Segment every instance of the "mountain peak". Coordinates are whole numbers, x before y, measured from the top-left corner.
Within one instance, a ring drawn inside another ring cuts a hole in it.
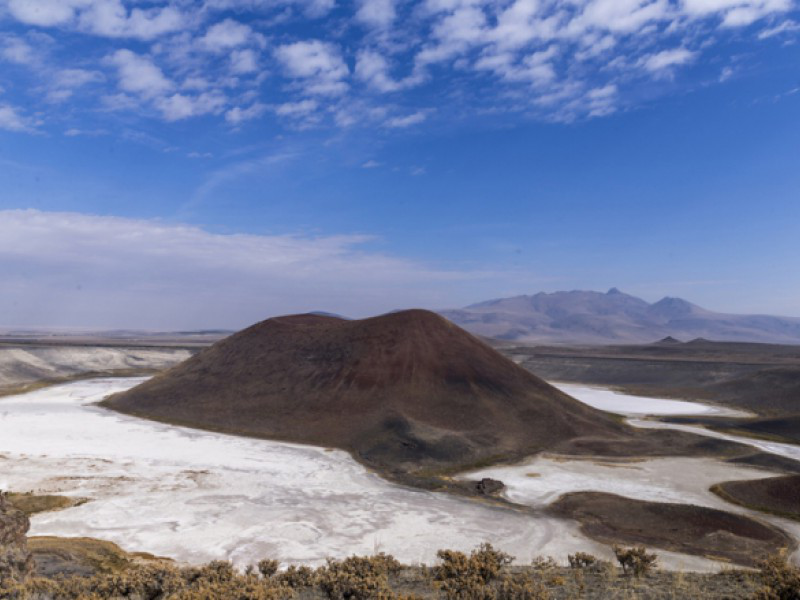
[[[612,287],[607,291],[607,295],[622,295],[623,293],[616,287]]]

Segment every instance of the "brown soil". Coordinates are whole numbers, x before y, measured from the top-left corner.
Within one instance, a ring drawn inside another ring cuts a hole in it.
[[[794,547],[791,538],[777,528],[745,516],[693,505],[641,501],[610,494],[595,492],[577,492],[564,495],[547,509],[553,514],[578,520],[585,535],[605,543],[642,544],[672,551],[730,561],[744,566],[755,566],[760,560],[781,550]]]
[[[724,482],[714,486],[710,489],[725,500],[756,510],[789,518],[800,521],[800,475],[792,475],[764,479]]]

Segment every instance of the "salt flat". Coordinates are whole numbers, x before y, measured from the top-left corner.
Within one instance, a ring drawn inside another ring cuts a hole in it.
[[[92,498],[86,505],[33,516],[31,535],[89,536],[114,541],[125,549],[145,551],[193,563],[223,558],[244,566],[268,555],[287,563],[319,564],[324,558],[386,551],[407,563],[432,563],[439,548],[469,549],[486,540],[526,562],[536,556],[551,555],[563,561],[568,552],[585,551],[610,558],[609,549],[582,536],[574,522],[520,513],[446,495],[408,489],[386,482],[338,450],[238,437],[172,426],[121,415],[93,405],[107,395],[132,387],[143,378],[82,380],[0,400],[0,488],[38,491]],[[489,468],[473,475],[498,477],[507,483],[509,499],[539,507],[570,491],[601,490],[642,499],[698,503],[717,507],[722,501],[705,491],[709,484],[728,479],[766,477],[771,473],[706,459],[659,459],[630,463],[609,463],[537,457],[521,466]],[[699,570],[717,568],[716,562],[659,551],[664,567]]]
[[[101,379],[58,386],[0,400],[0,488],[53,492],[92,498],[89,504],[33,517],[31,535],[90,536],[114,541],[126,549],[146,551],[194,563],[227,557],[242,566],[269,555],[287,562],[320,563],[326,558],[386,551],[407,562],[433,562],[436,550],[443,548],[469,549],[486,540],[526,561],[541,553],[562,557],[579,549],[594,549],[596,545],[578,533],[574,525],[547,518],[538,519],[449,496],[401,488],[368,472],[345,452],[185,429],[129,417],[90,405],[108,394],[130,388],[142,379]]]
[[[697,402],[654,398],[621,393],[607,388],[565,383],[557,383],[551,382],[555,387],[581,401],[595,408],[628,416],[659,415],[697,415],[742,417],[753,416],[748,412]]]

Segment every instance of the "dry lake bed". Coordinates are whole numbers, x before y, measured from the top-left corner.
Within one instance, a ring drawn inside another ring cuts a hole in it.
[[[30,535],[87,536],[114,541],[127,550],[145,551],[193,564],[223,557],[243,566],[268,556],[289,563],[319,564],[326,558],[385,551],[408,563],[431,563],[438,548],[469,549],[486,540],[517,557],[519,563],[548,554],[563,562],[568,552],[583,551],[610,557],[609,549],[583,536],[573,522],[545,516],[534,516],[441,494],[413,490],[392,484],[367,471],[343,451],[225,435],[171,426],[121,415],[94,405],[105,396],[137,385],[142,378],[105,378],[60,385],[0,399],[0,489],[54,493],[91,499],[78,507],[33,516]],[[728,505],[706,490],[712,484],[723,480],[768,477],[773,473],[708,459],[664,458],[620,464],[540,455],[521,465],[490,468],[469,475],[497,477],[507,483],[506,496],[516,502],[541,507],[569,491],[603,491],[646,500],[695,503],[750,514],[748,510]],[[647,414],[722,414],[724,409],[695,403],[639,398],[596,388],[564,385],[562,389],[593,406],[630,416],[633,423],[656,427],[657,423],[640,419]],[[664,567],[697,570],[716,569],[712,561],[659,551]],[[743,440],[764,450],[800,458],[800,447]],[[800,540],[799,524],[770,519]]]

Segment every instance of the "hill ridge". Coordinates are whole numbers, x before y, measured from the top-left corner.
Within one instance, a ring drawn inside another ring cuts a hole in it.
[[[681,298],[666,296],[653,304],[612,287],[608,292],[577,290],[498,298],[472,304],[460,309],[443,310],[439,313],[477,335],[512,341],[550,343],[584,343],[588,344],[651,343],[667,337],[682,339],[704,338],[719,341],[800,344],[800,318],[763,315],[741,315],[713,312]]]

